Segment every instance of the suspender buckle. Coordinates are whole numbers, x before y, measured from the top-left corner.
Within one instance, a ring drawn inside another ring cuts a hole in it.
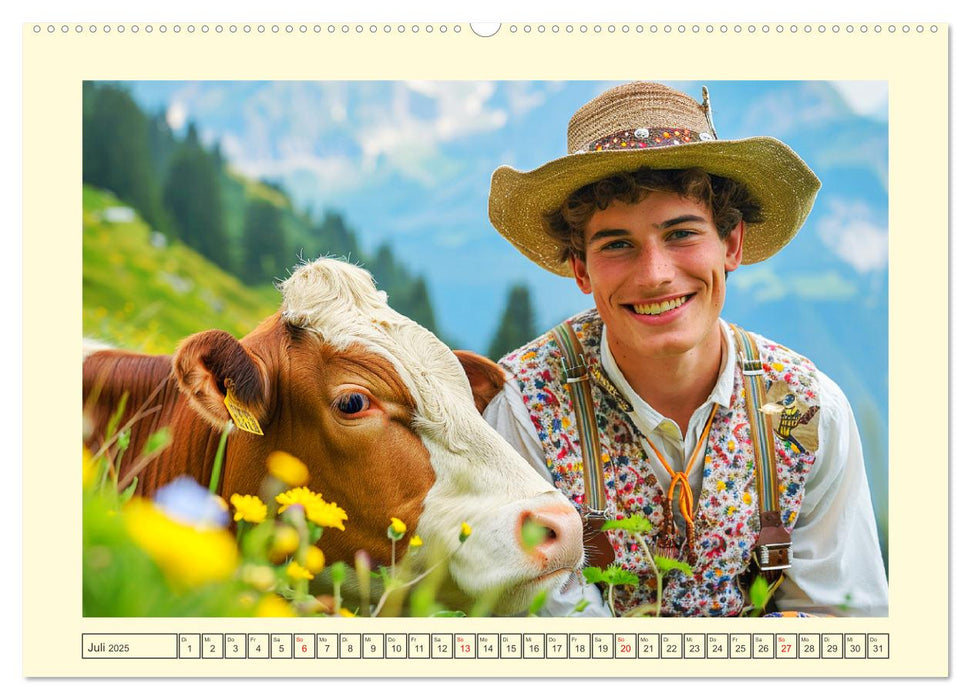
[[[790,568],[791,543],[775,543],[770,544],[757,545],[754,549],[752,557],[755,565],[759,570],[764,572],[775,571],[781,571]]]
[[[566,383],[572,384],[589,380],[585,358],[579,357],[579,364],[571,367],[567,366],[565,357],[560,359],[561,366],[563,370]]]
[[[593,509],[584,504],[579,509],[579,514],[584,521],[598,527],[611,518],[611,514],[607,508],[601,509]]]
[[[741,361],[742,369],[742,374],[746,376],[760,375],[764,374],[761,360],[758,358],[753,359],[744,359]]]

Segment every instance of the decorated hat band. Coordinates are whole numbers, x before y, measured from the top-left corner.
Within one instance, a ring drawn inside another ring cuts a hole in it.
[[[671,146],[675,146],[700,141],[712,141],[715,137],[709,132],[697,132],[685,127],[668,127],[652,128],[643,127],[632,130],[625,130],[594,141],[584,148],[578,150],[577,153],[588,152],[598,152],[612,150],[631,150]]]

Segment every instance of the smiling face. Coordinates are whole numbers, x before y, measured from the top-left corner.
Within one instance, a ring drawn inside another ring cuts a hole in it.
[[[673,359],[682,356],[706,357],[721,352],[717,323],[725,298],[725,274],[741,264],[743,224],[736,226],[724,239],[720,238],[707,206],[674,192],[654,191],[636,203],[616,201],[591,216],[584,230],[585,259],[573,258],[574,277],[583,292],[593,295],[596,306],[604,322],[612,352],[621,366],[633,361]]]

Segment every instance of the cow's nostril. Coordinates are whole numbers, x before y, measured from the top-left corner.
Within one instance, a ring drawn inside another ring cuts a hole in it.
[[[555,530],[544,525],[531,516],[527,516],[523,522],[521,533],[523,543],[526,549],[533,549],[556,539],[557,535]]]
[[[556,539],[556,530],[543,524],[531,515],[524,518],[521,532],[523,540],[523,546],[527,549],[534,549],[543,545]]]

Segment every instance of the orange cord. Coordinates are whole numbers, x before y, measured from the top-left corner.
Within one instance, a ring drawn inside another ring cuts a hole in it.
[[[678,503],[680,511],[685,520],[688,527],[693,529],[693,513],[694,507],[692,490],[687,477],[695,463],[700,449],[706,444],[715,413],[715,407],[713,405],[704,429],[684,470],[676,473],[646,435],[645,438],[654,453],[672,479],[668,492],[668,500],[673,503],[673,498],[676,487],[681,486]]]

